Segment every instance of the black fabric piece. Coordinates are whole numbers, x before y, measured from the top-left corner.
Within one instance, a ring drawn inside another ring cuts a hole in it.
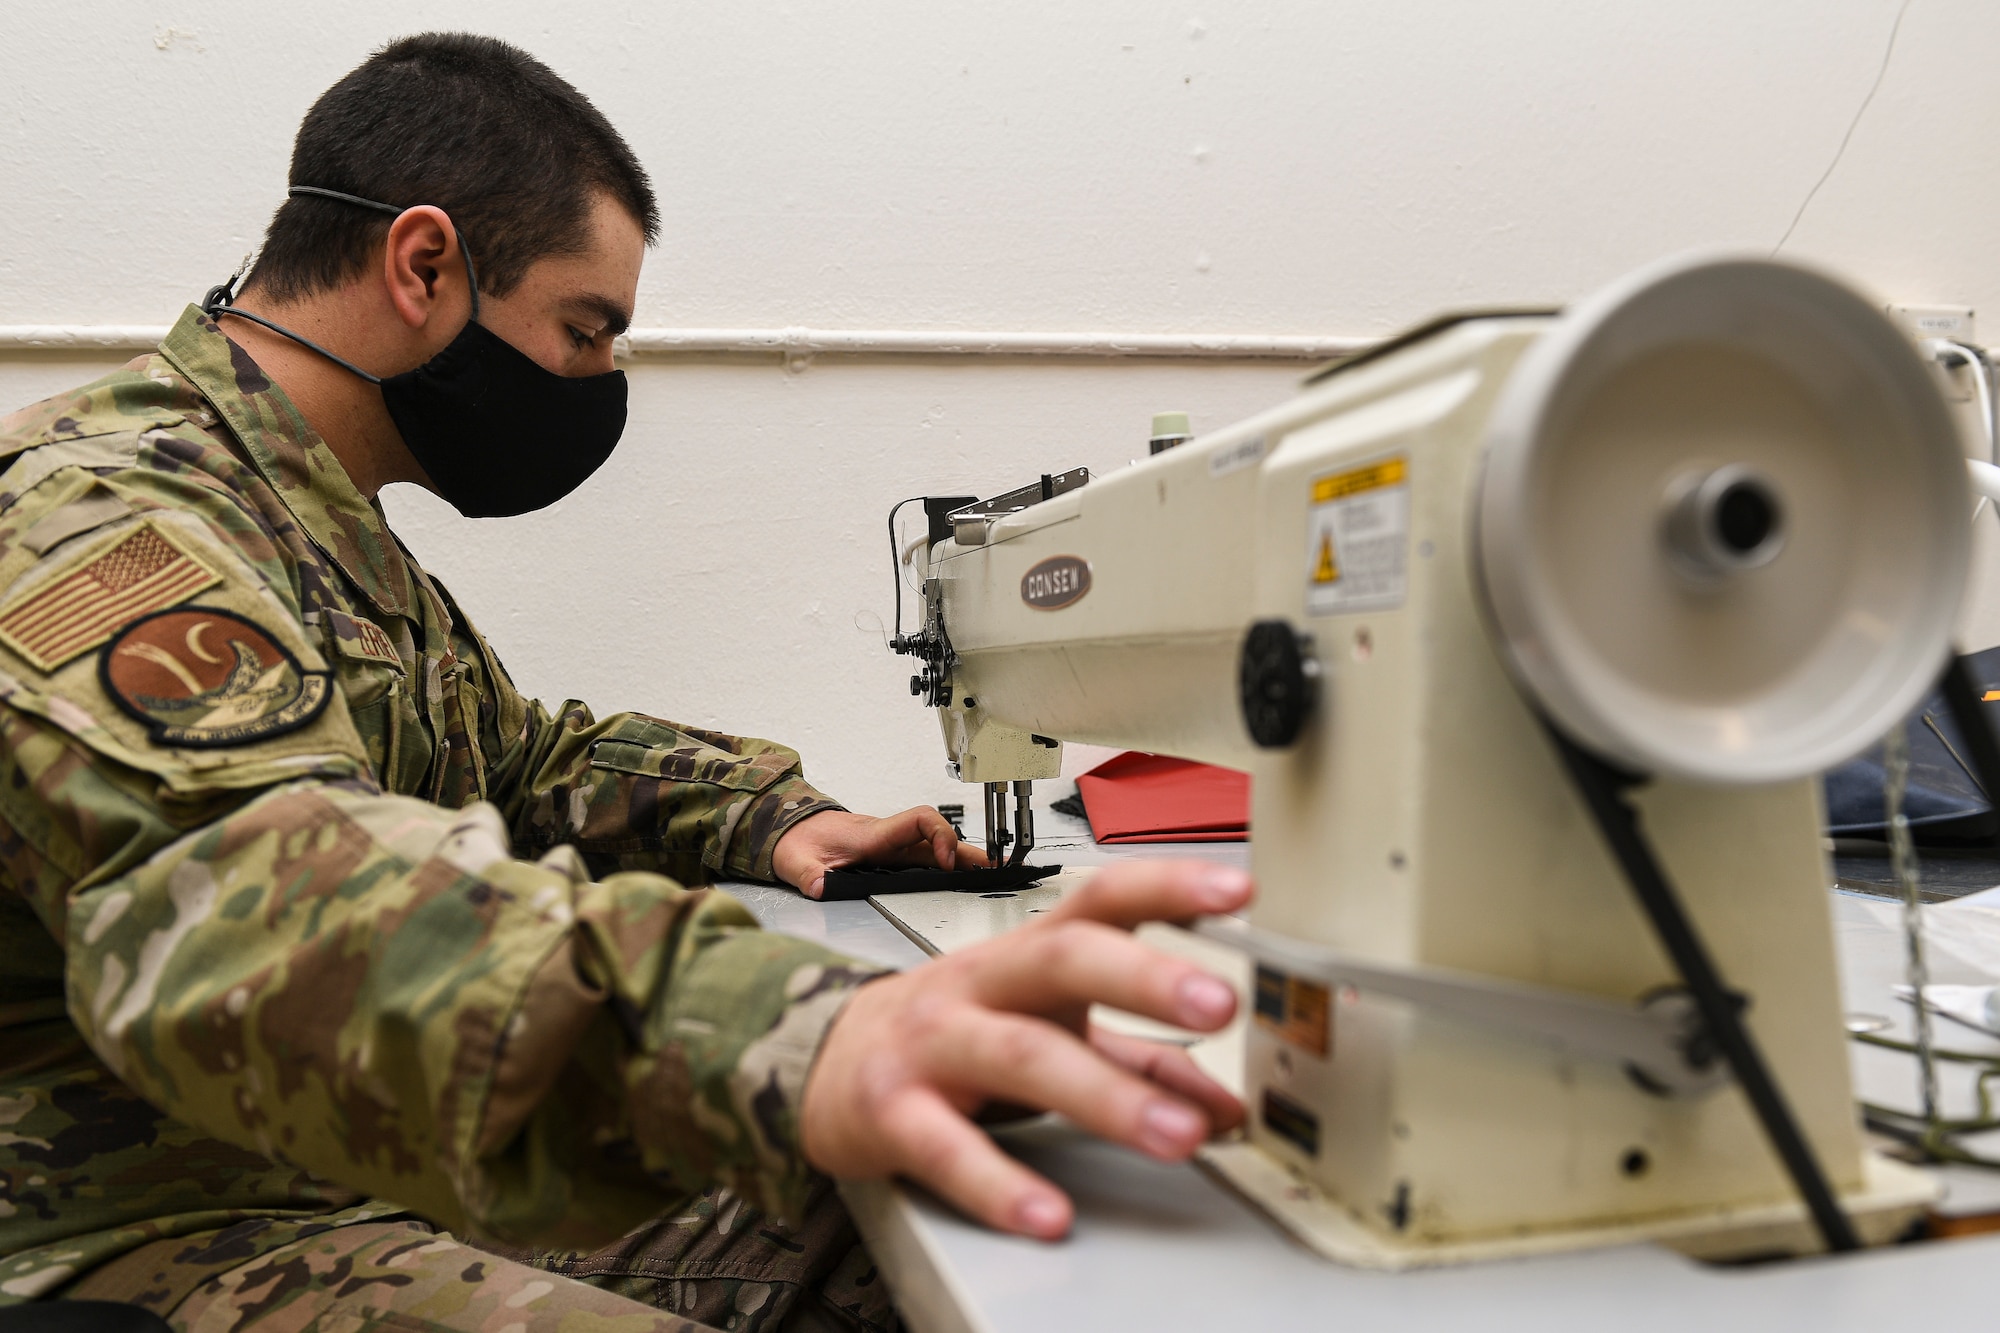
[[[992,869],[942,870],[930,868],[855,868],[831,870],[826,875],[820,901],[850,901],[883,894],[941,891],[978,894],[1016,891],[1060,872],[1060,866],[1025,865]]]
[[[622,434],[627,412],[627,378],[619,369],[592,376],[567,377],[553,373],[476,321],[469,323],[443,351],[413,370],[382,380],[383,399],[405,442],[440,495],[467,517],[506,517],[547,507],[576,489],[608,459]]]
[[[1051,802],[1050,808],[1057,812],[1088,821],[1088,815],[1080,788],[1069,796]]]
[[[162,1317],[140,1306],[106,1301],[47,1300],[31,1302],[0,1308],[0,1333],[172,1333],[170,1326]]]
[[[1989,734],[2000,724],[2000,701],[1985,703],[1982,696],[2000,687],[2000,647],[1958,658],[1952,669],[1962,676],[1957,708],[1941,686],[1904,725],[1911,757],[1905,808],[1915,841],[1922,846],[1947,846],[1989,842],[2000,835],[2000,821],[1978,777],[1978,757],[1959,714],[1969,709],[1984,719]],[[1829,832],[1832,836],[1884,840],[1887,836],[1885,805],[1886,776],[1880,744],[1827,772],[1823,778]]]

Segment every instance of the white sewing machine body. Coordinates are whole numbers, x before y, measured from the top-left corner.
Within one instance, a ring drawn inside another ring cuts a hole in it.
[[[1035,736],[1171,753],[1252,772],[1256,927],[1393,966],[1443,969],[1631,1003],[1679,981],[1496,643],[1478,549],[1481,482],[1496,411],[1525,354],[1561,322],[1551,316],[1469,318],[1312,383],[1285,405],[994,521],[978,520],[930,550],[926,606],[951,640],[951,703],[940,712],[948,753],[966,782],[1054,777],[1058,754]],[[1261,968],[1245,1076],[1250,1142],[1214,1150],[1211,1162],[1312,1244],[1345,1261],[1394,1267],[1658,1236],[1703,1253],[1810,1246],[1795,1192],[1736,1086],[1699,1096],[1658,1096],[1613,1063],[1344,987],[1332,989]],[[1639,792],[1646,830],[1730,984],[1751,998],[1747,1020],[1829,1181],[1870,1241],[1900,1230],[1931,1188],[1863,1150],[1853,1107],[1833,952],[1816,778],[1730,785],[1663,777]],[[1746,463],[1776,477],[1791,498],[1780,559],[1845,570],[1888,549],[1853,536],[1862,518],[1794,465],[1825,423],[1787,408],[1781,372],[1735,397],[1684,405],[1691,430],[1733,411],[1757,428],[1724,440],[1715,463]],[[1305,635],[1318,670],[1318,703],[1286,749],[1253,744],[1237,701],[1245,628],[1259,620],[1286,621]],[[1692,607],[1655,652],[1702,651],[1704,617],[1744,614],[1667,591]],[[1657,422],[1684,409],[1640,392],[1625,422]],[[1617,511],[1585,523],[1656,526],[1657,512]]]

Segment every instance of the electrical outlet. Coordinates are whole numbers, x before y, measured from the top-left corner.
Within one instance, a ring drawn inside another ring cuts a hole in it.
[[[1975,311],[1971,306],[1927,304],[1892,304],[1887,308],[1893,319],[1930,355],[1930,349],[1924,344],[1939,339],[1975,345]],[[1936,359],[1947,398],[1955,402],[1970,402],[1977,396],[1972,380],[1973,368],[1962,360],[1952,360],[1948,356]]]
[[[1975,342],[1975,310],[1968,305],[1892,304],[1888,309],[1893,318],[1918,340],[1940,338],[1969,343]]]

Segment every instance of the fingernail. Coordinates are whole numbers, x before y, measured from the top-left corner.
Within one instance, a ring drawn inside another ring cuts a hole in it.
[[[1156,1099],[1145,1110],[1142,1117],[1144,1147],[1161,1155],[1180,1156],[1193,1147],[1203,1136],[1205,1127],[1200,1117],[1191,1109],[1177,1102]]]
[[[1043,1237],[1059,1235],[1066,1224],[1065,1209],[1059,1200],[1051,1196],[1038,1194],[1030,1196],[1017,1207],[1018,1226],[1024,1231]]]
[[[1203,871],[1198,891],[1204,905],[1211,910],[1229,910],[1234,908],[1250,886],[1250,875],[1240,869],[1216,866]]]
[[[1220,1024],[1233,1010],[1235,997],[1230,987],[1210,975],[1195,973],[1186,978],[1178,985],[1177,994],[1179,1011],[1185,1024],[1203,1029]]]

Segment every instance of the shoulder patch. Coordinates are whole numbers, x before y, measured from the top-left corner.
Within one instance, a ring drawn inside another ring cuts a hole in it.
[[[244,617],[220,609],[193,606],[152,613],[125,626],[101,656],[100,677],[105,693],[125,712],[149,726],[150,738],[158,744],[192,749],[241,745],[308,726],[326,708],[332,693],[328,673],[307,671],[270,633]]]
[[[146,521],[98,551],[70,572],[41,583],[0,608],[0,640],[40,671],[50,672],[97,645],[138,616],[173,605],[220,581],[220,576],[156,524]]]

